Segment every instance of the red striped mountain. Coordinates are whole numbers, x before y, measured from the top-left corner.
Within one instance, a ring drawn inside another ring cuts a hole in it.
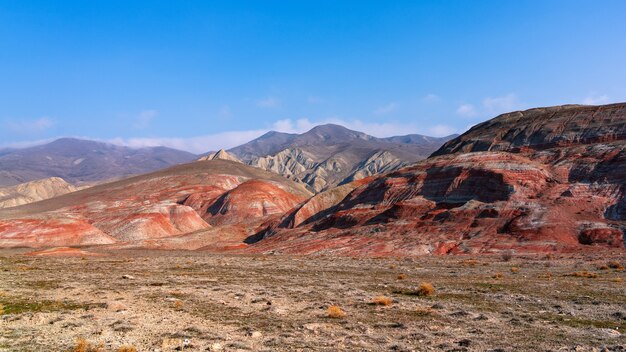
[[[533,109],[504,114],[474,127],[464,134],[448,142],[428,159],[386,175],[373,177],[340,192],[331,190],[318,195],[248,241],[254,242],[253,251],[307,254],[312,253],[337,253],[361,255],[399,255],[496,252],[503,250],[542,252],[587,250],[595,248],[615,248],[623,251],[626,225],[626,104],[614,104],[602,106],[563,106]]]

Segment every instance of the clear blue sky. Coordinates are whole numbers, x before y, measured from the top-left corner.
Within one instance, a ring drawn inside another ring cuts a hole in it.
[[[626,1],[300,1],[131,1],[50,1],[0,0],[0,147],[64,136],[80,136],[132,145],[164,144],[198,152],[235,145],[271,129],[302,131],[317,123],[336,122],[379,136],[414,133],[437,135],[464,131],[468,126],[508,110],[568,103],[606,103],[626,100]]]

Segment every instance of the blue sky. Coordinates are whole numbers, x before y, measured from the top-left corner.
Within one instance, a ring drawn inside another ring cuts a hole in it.
[[[531,107],[572,103],[599,104],[626,100],[626,20],[626,1],[272,1],[112,1],[50,1],[0,0],[0,146],[22,146],[62,136],[85,137],[133,146],[166,145],[197,152],[238,145],[271,129],[299,133],[319,123],[334,122],[378,136],[418,133],[439,136],[463,131],[469,126],[503,112]]]

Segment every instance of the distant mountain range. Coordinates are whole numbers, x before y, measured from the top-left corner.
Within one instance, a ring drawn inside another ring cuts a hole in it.
[[[451,137],[439,138],[413,135],[385,138],[377,138],[336,125],[322,125],[302,134],[291,134],[272,131],[248,143],[229,150],[229,155],[247,164],[271,171],[306,184],[312,191],[320,191],[343,181],[391,170],[426,157],[446,142]],[[165,147],[135,148],[124,147],[101,142],[71,138],[62,138],[47,144],[21,149],[0,149],[0,187],[11,186],[35,180],[58,177],[73,184],[85,184],[137,175],[196,160],[200,157],[188,152]],[[219,154],[216,159],[231,159],[225,154]]]
[[[191,153],[164,147],[138,148],[123,147],[105,143],[71,138],[62,138],[47,144],[21,149],[6,149],[0,152],[0,187],[9,186],[31,181],[53,177],[59,177],[68,182],[76,184],[94,182],[150,172],[170,166],[195,160],[197,156]]]
[[[318,126],[303,134],[291,134],[276,132],[269,132],[262,136],[245,144],[228,150],[228,152],[247,164],[278,173],[288,178],[305,183],[311,191],[318,192],[348,182],[380,173],[392,171],[425,158],[456,135],[441,138],[429,137],[415,134],[385,138],[377,138],[364,133],[351,130],[339,125],[328,124]]]

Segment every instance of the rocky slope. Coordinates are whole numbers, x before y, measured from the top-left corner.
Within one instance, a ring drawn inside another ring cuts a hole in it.
[[[256,251],[265,252],[269,251],[304,254],[315,253],[336,253],[366,255],[394,255],[480,253],[507,250],[541,252],[568,251],[612,247],[623,249],[626,226],[626,103],[602,106],[565,106],[536,109],[502,115],[476,126],[461,136],[447,143],[429,159],[386,175],[373,177],[358,185],[339,201],[335,199],[307,207],[312,209],[301,216],[303,207],[286,218],[292,220],[273,225],[250,239]]]
[[[246,144],[229,150],[230,153],[236,155],[247,164],[277,173],[286,177],[306,184],[309,189],[315,192],[326,190],[338,185],[378,173],[391,171],[425,158],[452,137],[438,138],[414,135],[385,138],[376,138],[360,132],[350,130],[341,126],[329,124],[318,126],[303,134],[290,134],[271,132]]]
[[[5,208],[17,206],[55,197],[64,194],[76,191],[76,187],[66,182],[63,179],[56,177],[49,178],[25,183],[10,187],[0,188],[0,208]]]
[[[143,248],[180,249],[214,248],[224,249],[231,245],[240,247],[244,238],[253,233],[273,217],[278,217],[312,195],[304,187],[272,173],[231,161],[213,160],[181,165],[157,172],[97,186],[50,199],[18,207],[0,210],[0,247],[32,247],[94,245],[108,245],[117,248],[139,247]]]
[[[241,160],[234,155],[228,152],[221,148],[218,152],[214,152],[210,153],[209,154],[198,159],[199,161],[214,160],[225,160],[237,162],[241,162]]]
[[[190,153],[164,147],[142,148],[137,149],[112,145],[105,143],[69,138],[63,138],[44,145],[20,149],[8,150],[0,154],[0,186],[9,186],[40,179],[52,177],[59,177],[73,184],[106,180],[150,172],[174,165],[195,160],[198,157]]]

